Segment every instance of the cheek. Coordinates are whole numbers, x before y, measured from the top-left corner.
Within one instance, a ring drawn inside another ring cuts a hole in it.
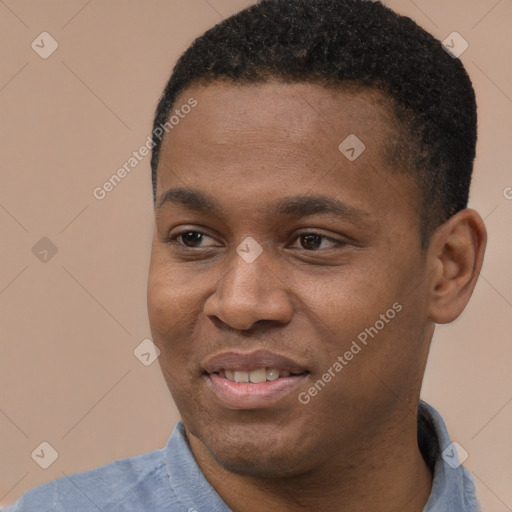
[[[404,267],[383,264],[375,265],[370,261],[343,269],[319,280],[318,276],[295,281],[301,285],[297,292],[304,301],[303,310],[309,321],[314,326],[318,355],[322,352],[320,365],[317,369],[321,374],[332,367],[339,356],[344,357],[343,369],[333,373],[337,375],[330,387],[335,395],[338,387],[349,389],[354,396],[364,395],[374,381],[379,384],[375,373],[386,376],[386,380],[393,379],[393,372],[411,367],[411,358],[417,355],[419,327],[418,318],[412,318],[411,314],[416,308],[407,295],[409,279],[400,278],[396,269]]]
[[[154,342],[163,353],[178,352],[186,345],[186,339],[190,338],[190,332],[194,323],[194,317],[197,313],[197,292],[194,293],[194,285],[183,278],[183,273],[167,267],[169,266],[152,263],[149,272],[147,294],[148,317]]]
[[[148,314],[153,341],[160,351],[158,360],[163,376],[176,404],[180,403],[190,393],[189,376],[193,360],[190,347],[192,336],[190,331],[192,323],[191,318],[192,308],[188,307],[182,295],[169,277],[170,272],[159,272],[153,266],[148,281]]]
[[[385,280],[386,276],[376,275],[369,264],[361,264],[357,266],[343,267],[324,275],[303,276],[294,280],[296,294],[302,301],[301,307],[312,323],[318,328],[325,329],[329,339],[337,339],[341,342],[358,334],[360,330],[374,323],[379,318],[379,314],[384,312],[391,307],[397,294],[392,291],[393,284]]]

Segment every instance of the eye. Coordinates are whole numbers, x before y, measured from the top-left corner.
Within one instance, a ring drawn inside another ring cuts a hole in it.
[[[212,238],[204,233],[194,230],[186,230],[168,237],[165,242],[169,244],[175,244],[189,248],[200,247],[204,247],[201,243],[205,237],[208,238]],[[216,244],[212,244],[211,246]]]
[[[202,243],[205,239],[209,239],[213,240],[213,238],[202,232],[195,230],[186,230],[169,236],[164,242],[186,248],[197,248],[218,246],[218,244],[213,243],[206,245]],[[306,232],[298,235],[295,240],[299,241],[302,248],[308,251],[317,251],[323,249],[328,249],[333,247],[346,245],[342,242],[331,238],[316,232]],[[325,247],[326,243],[329,246]]]
[[[338,241],[326,236],[319,233],[313,232],[307,232],[298,235],[297,240],[299,240],[303,248],[310,251],[316,251],[322,248],[322,241],[326,241],[331,247],[340,246],[344,245],[343,242]]]

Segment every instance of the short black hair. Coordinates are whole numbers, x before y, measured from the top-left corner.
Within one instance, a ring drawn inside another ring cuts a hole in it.
[[[414,176],[421,195],[419,210],[422,247],[428,246],[428,240],[433,230],[457,212],[467,207],[477,136],[476,100],[471,81],[460,60],[449,54],[438,40],[407,17],[399,15],[376,0],[262,0],[256,4],[219,23],[194,41],[177,62],[157,107],[153,129],[152,176],[154,200],[156,205],[157,169],[162,140],[155,135],[155,129],[165,124],[178,97],[186,88],[196,84],[229,81],[236,83],[262,83],[275,79],[289,83],[312,82],[335,88],[353,85],[377,89],[388,98],[396,117],[395,136],[387,149],[388,155],[397,168]]]

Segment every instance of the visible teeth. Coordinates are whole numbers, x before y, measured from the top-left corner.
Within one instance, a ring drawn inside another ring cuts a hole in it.
[[[249,378],[250,382],[255,383],[260,383],[265,382],[267,377],[267,373],[265,369],[264,368],[262,369],[254,370],[249,373]]]
[[[266,379],[270,381],[277,380],[275,379],[279,378],[280,373],[279,370],[273,368],[271,369],[267,369],[266,375]]]
[[[266,381],[273,381],[283,377],[290,377],[290,372],[273,368],[261,368],[250,371],[239,371],[223,370],[218,372],[219,376],[238,383],[262,383]]]
[[[245,371],[235,371],[234,374],[234,378],[235,382],[241,383],[245,383],[249,382],[249,372]]]

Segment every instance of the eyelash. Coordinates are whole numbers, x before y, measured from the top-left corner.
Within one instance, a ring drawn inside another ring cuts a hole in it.
[[[196,249],[203,249],[206,247],[189,247],[184,244],[180,244],[178,240],[182,235],[190,233],[194,233],[211,238],[208,234],[197,230],[189,229],[191,230],[185,230],[167,237],[164,242],[170,245],[177,245],[181,247],[181,248],[193,250]],[[321,233],[313,231],[307,231],[298,234],[294,240],[294,241],[300,238],[308,235],[312,235],[317,236],[324,240],[326,240],[333,243],[334,245],[339,247],[347,245],[346,243],[336,240]],[[318,252],[322,250],[320,249],[312,250],[310,249],[302,249],[308,252]],[[212,245],[207,247],[213,247]]]

